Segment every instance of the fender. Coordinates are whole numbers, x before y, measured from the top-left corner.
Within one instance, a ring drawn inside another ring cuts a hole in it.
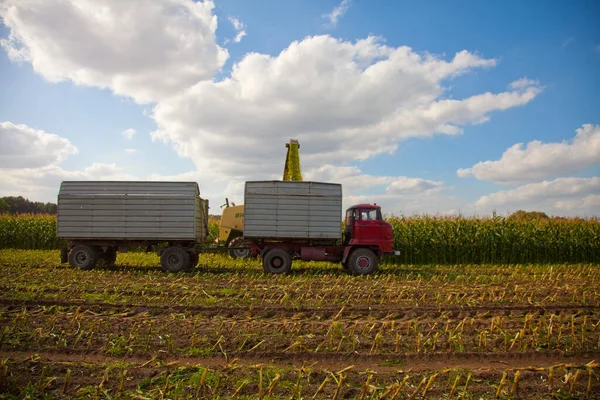
[[[267,246],[268,247],[263,248],[260,253],[260,258],[263,259],[264,259],[265,254],[271,249]]]
[[[355,249],[351,246],[347,246],[344,250],[343,255],[341,262],[341,263],[345,263],[351,251],[351,250]]]
[[[356,248],[367,248],[373,251],[378,258],[380,258],[383,256],[383,252],[379,246],[374,247],[360,246],[348,246],[344,249],[343,256],[341,262],[345,263],[351,252],[352,251]]]

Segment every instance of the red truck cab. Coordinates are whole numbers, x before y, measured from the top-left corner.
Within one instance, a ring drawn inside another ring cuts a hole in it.
[[[393,229],[390,223],[383,220],[380,207],[376,205],[366,204],[360,204],[352,207],[346,211],[344,239],[346,245],[360,245],[370,247],[375,250],[379,249],[383,253],[394,252],[393,233]]]
[[[368,274],[374,272],[377,268],[378,258],[382,257],[384,253],[389,253],[394,252],[393,229],[390,223],[384,221],[381,212],[381,208],[375,204],[358,204],[347,209],[345,219],[344,239],[343,242],[346,247],[342,261],[343,266],[350,272],[357,274]]]

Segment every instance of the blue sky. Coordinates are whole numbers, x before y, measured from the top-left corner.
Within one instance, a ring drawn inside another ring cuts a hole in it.
[[[241,203],[244,180],[279,179],[283,169],[286,141],[298,138],[304,178],[344,183],[345,204],[375,201],[391,214],[450,213],[476,214],[505,213],[523,209],[544,211],[553,215],[600,215],[600,23],[600,3],[589,1],[518,2],[514,1],[249,1],[237,0],[194,3],[190,0],[105,2],[104,17],[98,18],[100,1],[5,0],[0,6],[2,47],[0,56],[0,134],[4,149],[0,151],[0,195],[22,195],[38,201],[54,201],[61,179],[165,179],[198,181],[215,214],[225,195]],[[122,133],[132,129],[136,131],[130,139]]]

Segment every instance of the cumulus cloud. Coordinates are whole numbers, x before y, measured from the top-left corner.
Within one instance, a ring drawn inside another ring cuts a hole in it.
[[[440,181],[434,181],[415,177],[397,176],[380,176],[363,173],[357,166],[342,166],[326,165],[304,172],[305,180],[323,181],[341,183],[343,187],[344,199],[344,209],[354,204],[375,202],[382,206],[384,213],[391,214],[440,213],[448,209],[449,204],[456,204],[456,200],[445,194],[444,190],[449,189]]]
[[[600,163],[600,126],[596,125],[586,124],[576,130],[576,136],[569,142],[565,141],[558,143],[544,143],[540,141],[532,141],[527,144],[517,143],[506,150],[500,160],[480,162],[470,168],[460,169],[456,172],[459,177],[473,176],[478,179],[487,180],[507,184],[523,182],[530,182],[558,176],[562,176],[581,171]]]
[[[245,25],[239,20],[233,17],[229,17],[228,20],[230,21],[234,28],[236,32],[236,36],[232,39],[233,42],[238,43],[241,41],[244,36],[246,36]]]
[[[60,182],[64,180],[105,180],[136,179],[122,168],[114,164],[94,163],[85,169],[78,171],[64,169],[60,164],[70,155],[77,154],[78,150],[69,140],[56,134],[48,133],[42,130],[37,130],[26,125],[16,125],[10,122],[0,122],[0,129],[0,181],[0,196],[24,196],[36,201],[55,202]]]
[[[16,125],[8,121],[6,122],[0,122],[0,154],[0,168],[35,168],[59,164],[69,155],[78,153],[77,148],[67,139],[54,134],[32,128],[25,125]]]
[[[489,211],[495,209],[513,212],[519,209],[542,211],[557,215],[600,215],[600,210],[597,206],[600,198],[600,177],[592,177],[588,178],[558,178],[554,180],[523,185],[511,190],[501,191],[483,196],[474,204],[477,209]]]
[[[328,20],[328,25],[332,27],[336,26],[339,19],[346,13],[350,6],[350,0],[342,0],[341,3],[336,6],[330,13],[323,15],[323,19],[324,18]]]
[[[68,170],[58,165],[49,165],[38,168],[0,169],[2,176],[2,187],[0,190],[1,196],[23,196],[36,201],[52,202],[56,202],[60,183],[65,180],[132,180],[137,178],[127,173],[123,168],[114,164],[94,163],[82,170]]]
[[[128,128],[122,132],[122,134],[126,139],[131,140],[136,133],[135,129],[131,128]]]
[[[489,113],[522,105],[532,100],[542,89],[533,85],[505,92],[477,94],[464,99],[446,99],[443,82],[476,68],[492,67],[497,62],[462,50],[448,60],[429,54],[418,54],[408,47],[388,47],[375,37],[351,42],[339,40],[326,35],[306,38],[292,43],[277,56],[251,53],[234,65],[230,76],[220,81],[203,81],[178,94],[158,103],[152,114],[159,128],[152,134],[153,139],[172,144],[182,156],[191,158],[199,170],[229,179],[261,177],[279,170],[285,155],[284,143],[291,137],[299,139],[302,146],[302,162],[308,169],[328,164],[345,164],[394,151],[402,140],[412,137],[462,133],[462,125],[481,123],[489,118]]]
[[[223,65],[228,57],[227,50],[219,47],[215,41],[217,18],[212,13],[213,1],[173,0],[129,0],[125,1],[71,0],[52,1],[44,0],[4,0],[0,5],[0,17],[10,31],[8,38],[2,39],[0,43],[12,60],[30,62],[35,71],[51,82],[70,80],[76,84],[111,89],[115,94],[131,97],[136,101],[142,103],[154,102],[204,79],[210,79]]]

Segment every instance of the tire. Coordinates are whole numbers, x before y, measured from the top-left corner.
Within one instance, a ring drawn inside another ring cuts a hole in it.
[[[242,259],[251,258],[252,251],[249,247],[245,249],[230,249],[228,252],[230,256],[235,259]],[[234,238],[229,244],[228,247],[243,247],[246,242],[242,236]]]
[[[187,269],[189,270],[193,270],[195,268],[199,261],[199,254],[197,253],[193,253],[189,254],[190,261]]]
[[[97,252],[93,247],[85,245],[77,245],[70,250],[68,258],[70,265],[76,268],[83,270],[90,270],[94,268],[98,260]]]
[[[263,268],[266,273],[281,274],[285,274],[289,272],[291,268],[292,263],[292,259],[290,254],[282,249],[275,248],[268,251],[265,255],[263,262]]]
[[[187,269],[190,264],[190,256],[187,252],[185,248],[179,247],[169,247],[165,249],[161,256],[161,266],[163,271],[175,273]]]
[[[372,274],[376,272],[378,268],[378,259],[375,254],[371,249],[360,248],[353,251],[350,255],[349,259],[347,260],[347,264],[350,272],[355,275],[367,275]]]

